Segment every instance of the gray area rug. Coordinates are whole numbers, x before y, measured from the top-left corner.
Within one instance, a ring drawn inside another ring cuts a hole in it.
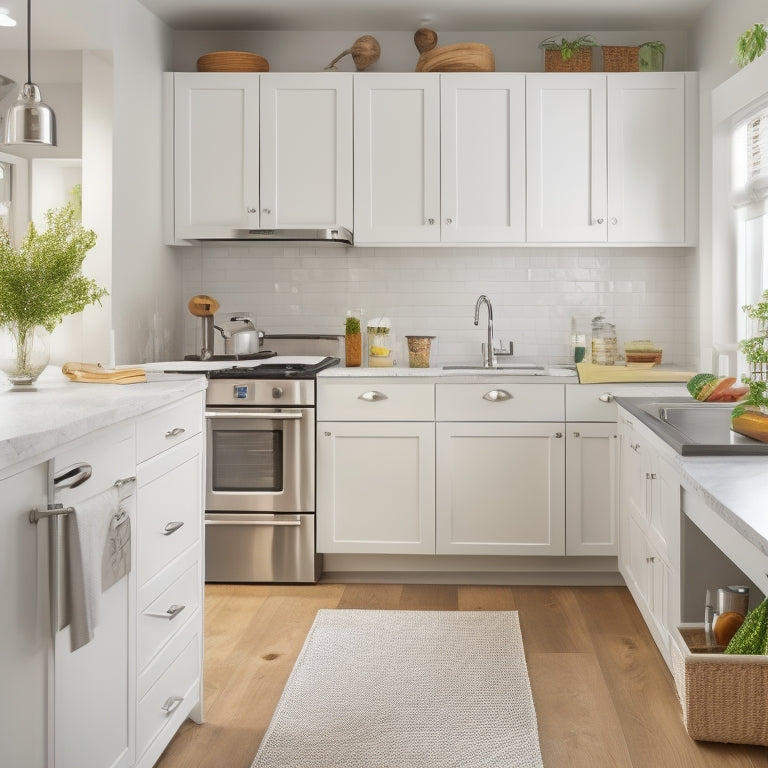
[[[251,768],[536,768],[543,765],[539,746],[536,717],[525,660],[517,612],[443,612],[324,609],[318,612]]]

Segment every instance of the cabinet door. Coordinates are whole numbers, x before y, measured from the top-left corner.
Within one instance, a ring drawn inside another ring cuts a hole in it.
[[[315,73],[309,74],[265,74],[260,76],[260,146],[261,162],[260,195],[261,205],[260,226],[264,228],[322,228],[340,225],[352,229],[352,73]]]
[[[75,651],[71,650],[70,624],[56,631],[54,639],[54,684],[55,768],[124,768],[134,763],[135,710],[133,704],[135,693],[135,570],[128,574],[102,593],[99,605],[99,620],[92,640]],[[135,445],[133,423],[108,429],[97,438],[90,438],[73,446],[54,460],[54,473],[76,464],[90,464],[93,472],[88,480],[76,488],[58,491],[54,500],[65,505],[73,505],[110,487],[118,479],[135,476]],[[130,482],[125,488],[128,494],[121,503],[131,519],[131,549],[135,552],[135,489]],[[57,567],[51,583],[58,584],[64,593],[65,577]],[[58,626],[62,625],[61,602],[57,599]],[[56,520],[64,528],[70,524],[70,519]]]
[[[564,492],[565,454],[561,423],[491,423],[437,423],[437,475],[436,552],[440,554],[565,555],[564,526]]]
[[[47,520],[31,525],[27,514],[32,508],[45,509],[47,502],[48,465],[44,463],[0,480],[3,511],[0,517],[0,557],[4,583],[0,598],[0,608],[3,618],[0,626],[0,761],[3,765],[30,768],[43,768],[48,765],[48,684],[50,645],[49,594]]]
[[[434,554],[435,476],[435,440],[433,423],[351,422],[317,422],[317,552]]]
[[[441,229],[443,242],[525,242],[525,76],[520,74],[472,74],[442,74],[441,79]]]
[[[617,429],[615,423],[568,423],[566,435],[566,555],[618,555],[617,540]]]
[[[619,432],[619,495],[618,502],[621,515],[632,515],[645,525],[648,517],[647,506],[648,480],[646,476],[650,470],[647,464],[646,455],[642,442],[633,430],[630,423],[620,421],[618,428]]]
[[[174,77],[174,142],[175,234],[177,238],[201,238],[232,237],[234,230],[259,227],[259,76],[254,74],[210,73],[176,73]]]
[[[614,242],[660,244],[685,242],[686,189],[685,73],[634,73],[608,75],[607,141],[608,155],[608,240]]]
[[[603,242],[607,239],[606,158],[606,75],[567,73],[527,75],[526,111],[527,131],[527,238],[529,242]]]
[[[355,74],[354,81],[354,232],[356,244],[377,243],[419,243],[440,242],[440,74]]]

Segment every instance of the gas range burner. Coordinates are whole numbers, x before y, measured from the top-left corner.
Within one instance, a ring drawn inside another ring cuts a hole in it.
[[[278,354],[273,351],[265,350],[255,353],[236,355],[215,354],[206,359],[211,362],[224,361],[245,361],[265,359],[274,357]],[[185,361],[201,361],[200,355],[186,355],[184,358]]]
[[[334,357],[314,358],[308,357],[309,362],[300,362],[301,358],[286,358],[284,362],[263,363],[252,367],[235,367],[212,370],[207,374],[210,379],[314,379],[319,371],[339,364],[341,359]]]

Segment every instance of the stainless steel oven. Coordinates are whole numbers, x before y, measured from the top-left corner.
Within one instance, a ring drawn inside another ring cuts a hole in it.
[[[318,579],[321,569],[321,560],[315,551],[315,372],[339,361],[334,357],[306,363],[281,362],[276,357],[274,362],[253,367],[211,371],[206,400],[206,581],[237,582],[312,582]]]

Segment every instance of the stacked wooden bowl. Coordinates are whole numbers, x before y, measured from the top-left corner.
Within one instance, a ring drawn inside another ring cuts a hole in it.
[[[479,43],[461,43],[437,47],[437,35],[433,30],[426,28],[421,28],[414,34],[414,43],[421,54],[416,67],[416,72],[488,72],[495,71],[495,60],[493,52],[487,45]]]

